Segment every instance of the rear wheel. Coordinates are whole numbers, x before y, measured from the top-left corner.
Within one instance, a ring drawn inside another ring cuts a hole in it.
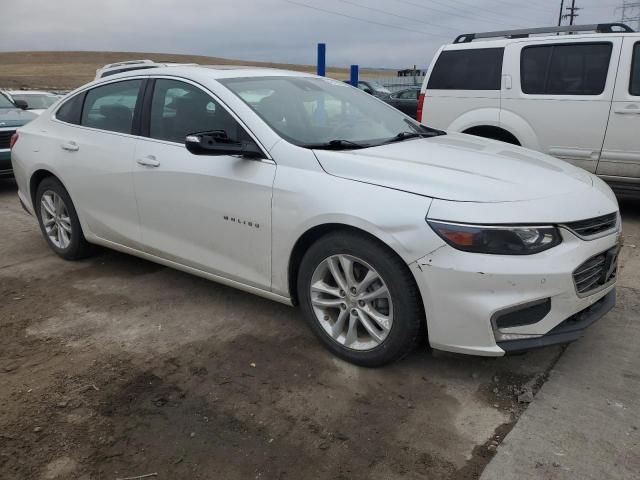
[[[302,309],[314,332],[328,349],[345,360],[363,366],[376,367],[398,360],[413,350],[422,331],[423,317],[419,294],[414,281],[406,265],[396,254],[380,243],[364,235],[353,232],[336,232],[323,237],[309,248],[302,260],[298,280],[298,291]]]
[[[86,257],[92,252],[91,246],[84,237],[78,217],[70,197],[63,185],[55,177],[47,177],[38,186],[35,198],[35,209],[43,236],[53,251],[60,256],[68,260],[74,260]]]

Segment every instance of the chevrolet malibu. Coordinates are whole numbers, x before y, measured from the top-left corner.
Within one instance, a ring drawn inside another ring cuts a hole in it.
[[[613,307],[621,223],[616,200],[610,189],[594,175],[543,154],[498,142],[428,128],[375,98],[338,81],[295,72],[246,68],[179,66],[121,73],[83,86],[23,128],[13,138],[12,160],[22,205],[37,218],[45,240],[56,254],[70,261],[87,256],[95,244],[125,252],[287,304],[299,306],[311,329],[328,349],[341,358],[363,366],[379,366],[401,358],[426,339],[433,348],[475,355],[494,356],[572,340]]]

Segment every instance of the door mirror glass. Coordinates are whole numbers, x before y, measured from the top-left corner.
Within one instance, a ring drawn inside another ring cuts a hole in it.
[[[29,108],[27,102],[23,100],[15,100],[14,103],[16,106],[17,107],[23,110],[27,110]]]
[[[185,145],[188,151],[196,155],[210,155],[214,156],[229,155],[239,155],[250,158],[263,158],[264,156],[259,147],[254,142],[238,141],[230,138],[224,130],[214,130],[211,131],[195,133],[187,135],[185,139]]]

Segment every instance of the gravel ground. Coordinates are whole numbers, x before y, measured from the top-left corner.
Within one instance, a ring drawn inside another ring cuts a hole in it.
[[[303,322],[297,310],[126,255],[105,251],[90,260],[72,263],[61,260],[48,250],[35,221],[19,208],[14,181],[0,180],[0,417],[0,477],[4,479],[109,479],[157,473],[157,478],[370,479],[407,478],[476,479],[563,351],[555,347],[506,358],[490,359],[431,352],[425,347],[401,362],[377,371],[354,367],[333,357],[318,344]]]

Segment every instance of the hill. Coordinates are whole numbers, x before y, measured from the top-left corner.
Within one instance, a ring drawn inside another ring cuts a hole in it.
[[[149,59],[161,62],[193,63],[204,64],[246,65],[277,68],[308,72],[315,72],[315,66],[250,61],[215,57],[188,55],[129,52],[88,52],[74,51],[42,52],[0,52],[0,88],[72,89],[94,79],[96,69],[106,64],[120,61],[136,59]],[[340,79],[349,78],[349,70],[345,68],[335,68],[329,67],[326,75]],[[362,77],[385,76],[391,73],[387,70],[366,70],[361,70]]]

